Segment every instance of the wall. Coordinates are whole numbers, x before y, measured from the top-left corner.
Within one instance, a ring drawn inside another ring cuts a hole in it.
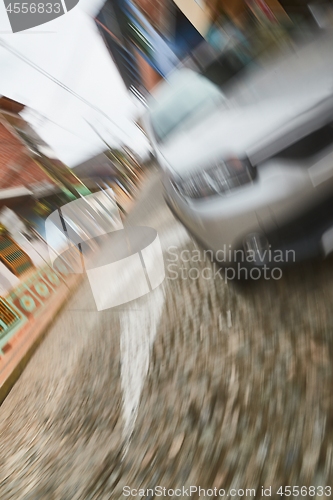
[[[169,0],[134,0],[134,3],[141,9],[153,26],[163,32],[165,31],[169,12]]]
[[[200,4],[194,0],[175,0],[175,3],[192,24],[202,36],[205,36],[209,28],[211,19],[211,15],[210,11],[209,6],[206,2],[201,2]]]
[[[21,141],[14,135],[8,129],[4,124],[0,122],[0,189],[6,189],[14,187],[23,186],[27,187],[31,184],[44,181],[51,182],[50,178],[44,173],[42,169],[38,167],[36,163],[30,158],[29,153]]]

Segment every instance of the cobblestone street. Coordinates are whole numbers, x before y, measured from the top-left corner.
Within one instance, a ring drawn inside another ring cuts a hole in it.
[[[283,279],[241,284],[225,283],[223,279],[203,279],[201,270],[208,263],[190,261],[182,264],[198,270],[199,279],[173,278],[168,269],[170,247],[192,252],[197,247],[167,208],[158,176],[152,172],[126,224],[154,227],[158,232],[164,252],[166,271],[165,282],[150,294],[128,304],[97,313],[87,278],[56,319],[47,336],[1,407],[0,476],[0,500],[73,500],[122,499],[124,486],[137,489],[160,486],[173,489],[196,485],[202,488],[256,489],[255,498],[262,498],[261,487],[271,487],[273,498],[280,486],[331,486],[333,477],[333,400],[332,396],[333,316],[333,261],[316,262],[284,270]]]

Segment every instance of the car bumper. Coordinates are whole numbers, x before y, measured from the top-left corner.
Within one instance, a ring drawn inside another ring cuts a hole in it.
[[[270,206],[261,195],[266,193],[266,189],[262,186],[246,188],[235,196],[230,210],[230,203],[223,197],[191,203],[181,196],[171,182],[165,182],[165,198],[170,209],[178,220],[182,223],[193,238],[205,249],[212,250],[215,255],[219,256],[218,261],[222,264],[234,264],[245,260],[241,253],[236,251],[244,248],[244,241],[247,236],[253,234],[264,235],[267,239],[271,253],[267,253],[268,259],[267,265],[271,266],[279,263],[280,267],[312,258],[325,255],[322,242],[323,235],[333,224],[333,210],[330,206],[332,197],[325,201],[321,197],[315,202],[313,188],[304,181],[303,185],[298,179],[301,194],[308,199],[309,208],[298,211],[302,215],[292,215],[296,212],[291,208],[288,216],[275,217],[273,202]],[[283,209],[297,199],[297,192],[294,196],[289,192],[285,192],[283,184],[278,194],[278,185],[276,181],[277,188],[274,193],[276,197],[280,196],[278,207]],[[256,191],[256,199],[251,208],[245,207],[243,201],[248,195],[249,190]],[[313,221],[315,212],[317,220]]]

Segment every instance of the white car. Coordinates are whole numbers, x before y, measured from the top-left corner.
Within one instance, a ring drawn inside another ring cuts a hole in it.
[[[205,78],[188,69],[179,70],[157,88],[149,103],[149,109],[144,118],[144,124],[161,168],[167,203],[175,215],[195,238],[206,248],[211,249],[219,262],[237,264],[242,261],[247,267],[281,265],[319,255],[325,256],[333,251],[333,38],[328,34],[302,49],[263,68],[251,69],[244,72],[242,79],[233,80],[221,91]]]

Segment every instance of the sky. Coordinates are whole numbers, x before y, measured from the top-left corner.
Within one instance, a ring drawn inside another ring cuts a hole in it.
[[[103,143],[91,126],[93,126],[107,142],[114,146],[124,143],[133,148],[142,157],[147,150],[147,142],[132,120],[143,110],[138,101],[127,91],[92,18],[103,4],[104,0],[81,0],[77,6],[66,14],[46,24],[18,33],[12,33],[3,2],[0,0],[0,40],[56,78],[92,104],[102,110],[111,120],[94,110],[41,74],[5,48],[0,46],[0,94],[26,104],[31,110],[25,111],[24,115],[43,139],[48,143],[63,162],[72,167],[100,152],[104,149]]]

